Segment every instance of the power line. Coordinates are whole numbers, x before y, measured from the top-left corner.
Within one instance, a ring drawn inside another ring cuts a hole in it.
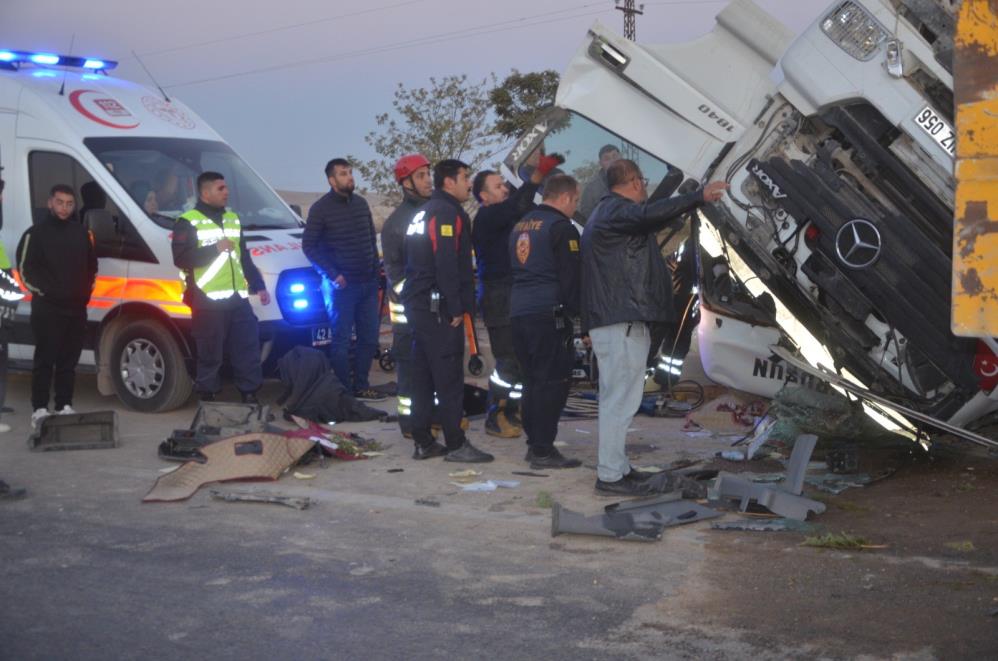
[[[621,0],[616,0],[616,9],[620,11],[624,14],[624,37],[632,41],[636,41],[636,15],[643,15],[643,3],[639,8],[635,8],[635,0],[623,0],[623,6],[621,6]]]
[[[256,37],[268,34],[295,29],[302,27],[311,26],[336,20],[358,16],[425,2],[427,0],[406,0],[395,4],[371,8],[353,12],[286,25],[199,42],[141,53],[142,56],[154,56],[211,45],[252,37]]]
[[[575,7],[516,18],[505,21],[451,31],[371,48],[348,51],[327,56],[296,61],[227,74],[166,85],[168,89],[224,80],[260,73],[269,72],[313,64],[336,61],[419,46],[426,46],[446,41],[451,41],[568,20],[605,13],[606,9],[602,9],[537,21],[533,19],[599,6],[605,6],[605,1],[589,3]]]

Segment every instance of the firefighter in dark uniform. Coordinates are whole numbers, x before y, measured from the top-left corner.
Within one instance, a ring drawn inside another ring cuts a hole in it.
[[[184,272],[186,280],[184,300],[192,309],[192,334],[196,342],[197,356],[196,388],[202,401],[212,401],[221,389],[220,370],[226,350],[234,373],[234,381],[244,403],[257,403],[256,394],[262,383],[258,322],[247,299],[250,294],[258,294],[262,305],[269,305],[270,299],[260,272],[253,263],[242,234],[239,216],[226,207],[229,192],[223,176],[216,172],[203,172],[197,179],[199,200],[194,208],[178,217],[174,227],[172,242],[174,264]]]
[[[466,164],[458,160],[448,159],[435,164],[433,175],[435,191],[410,222],[404,242],[406,264],[402,300],[413,334],[412,357],[412,430],[415,446],[414,459],[424,459],[444,455],[446,461],[479,463],[492,461],[494,457],[473,447],[461,428],[464,382],[463,362],[464,350],[463,315],[474,311],[474,279],[471,261],[470,220],[461,205],[469,198],[471,185]],[[447,447],[436,442],[431,433],[435,391],[438,401],[437,411]]]
[[[385,270],[388,281],[389,310],[393,336],[392,357],[395,362],[398,388],[398,419],[401,432],[406,438],[412,438],[411,421],[412,406],[411,391],[411,358],[412,334],[401,298],[405,275],[404,239],[411,220],[423,204],[427,202],[432,192],[432,175],[430,171],[430,162],[422,154],[409,154],[400,158],[394,168],[395,179],[402,186],[403,200],[386,220],[381,230],[381,243]]]
[[[575,357],[573,319],[579,315],[581,270],[580,237],[571,220],[580,198],[578,182],[568,175],[558,174],[546,180],[542,205],[524,216],[512,229],[508,244],[513,279],[510,312],[514,348],[523,371],[524,387],[522,402],[522,418],[528,446],[526,458],[532,469],[574,468],[581,465],[580,460],[564,457],[554,445],[559,419],[568,397],[570,380]]]
[[[491,170],[480,171],[474,178],[472,191],[480,206],[474,221],[472,236],[478,270],[479,289],[478,304],[489,335],[490,346],[496,364],[489,383],[489,405],[485,425],[485,433],[504,438],[518,438],[522,432],[518,403],[522,393],[521,370],[513,348],[509,309],[509,300],[511,283],[510,260],[507,248],[511,228],[526,212],[534,207],[534,196],[546,176],[564,160],[560,155],[541,155],[529,178],[512,195],[501,175]]]

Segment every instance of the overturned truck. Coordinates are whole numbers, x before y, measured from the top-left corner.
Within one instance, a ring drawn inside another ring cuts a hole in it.
[[[953,173],[957,136],[954,129],[953,66],[955,4],[944,0],[837,0],[796,39],[775,19],[748,0],[735,0],[718,15],[714,30],[693,42],[663,45],[635,44],[597,22],[563,73],[554,109],[518,142],[504,163],[513,182],[541,148],[566,155],[565,171],[575,174],[586,188],[599,187],[598,153],[608,144],[640,164],[654,199],[717,178],[730,183],[729,195],[690,219],[688,237],[662,237],[664,253],[696,262],[694,282],[685,283],[699,296],[697,334],[705,370],[714,381],[770,397],[790,375],[807,378],[769,348],[785,342],[771,299],[752,295],[727,273],[725,256],[733,252],[830,354],[837,370],[846,370],[885,404],[903,410],[909,418],[930,419],[993,437],[998,398],[994,338],[956,337],[950,325],[955,180]],[[720,235],[723,254],[712,259],[697,244],[708,226]]]

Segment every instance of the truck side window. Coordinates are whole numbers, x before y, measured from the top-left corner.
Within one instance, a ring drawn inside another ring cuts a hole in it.
[[[35,151],[29,155],[29,172],[33,223],[37,223],[48,215],[47,202],[52,185],[67,184],[76,191],[77,203],[76,220],[71,222],[84,222],[93,233],[98,257],[116,258],[134,261],[157,263],[156,258],[128,218],[103,189],[75,159],[65,154],[53,152]]]

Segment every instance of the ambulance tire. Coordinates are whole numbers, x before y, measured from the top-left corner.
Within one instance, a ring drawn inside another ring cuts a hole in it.
[[[181,406],[190,398],[193,389],[193,383],[187,370],[184,355],[177,341],[167,328],[155,320],[139,319],[123,325],[113,340],[110,358],[111,374],[117,396],[129,409],[147,413],[171,411]]]

